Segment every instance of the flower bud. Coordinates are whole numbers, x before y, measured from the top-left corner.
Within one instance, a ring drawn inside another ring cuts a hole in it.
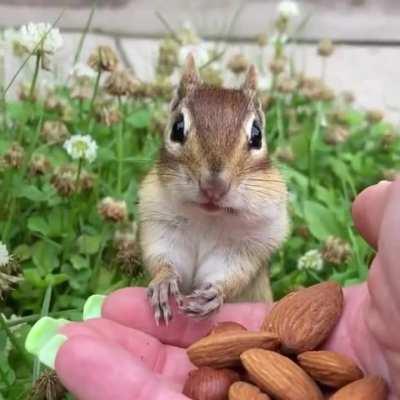
[[[115,71],[117,67],[119,62],[118,58],[116,54],[112,48],[108,46],[97,46],[92,52],[89,57],[88,61],[88,65],[92,68],[97,71],[101,70],[102,71]]]
[[[319,56],[324,57],[328,57],[333,54],[334,50],[334,46],[332,40],[328,39],[322,39],[319,43],[317,51]]]
[[[156,70],[158,75],[163,76],[169,76],[173,73],[179,62],[179,46],[177,42],[172,38],[168,37],[162,41],[160,45],[159,50],[157,66]]]
[[[60,121],[45,121],[40,134],[43,141],[50,145],[53,145],[65,142],[65,141],[70,135],[69,131],[64,123]]]
[[[384,115],[383,111],[375,109],[370,109],[372,110],[368,110],[366,115],[367,121],[371,124],[376,124],[382,121],[384,117]]]
[[[41,374],[41,375],[35,382],[31,391],[30,395],[29,400],[63,400],[66,394],[66,390],[61,383],[55,371],[51,370],[47,370]]]
[[[25,152],[23,147],[17,143],[13,143],[6,153],[3,155],[4,160],[8,166],[8,167],[13,168],[19,168],[22,164],[24,159],[25,153]]]
[[[127,210],[127,206],[125,201],[119,201],[115,199],[110,197],[106,197],[99,203],[98,208],[99,213],[105,221],[112,222],[116,223],[126,221],[128,213]]]
[[[262,33],[258,35],[257,36],[257,42],[258,46],[263,47],[267,46],[268,42],[268,37],[266,33]]]
[[[65,165],[56,169],[56,170],[51,179],[51,182],[60,196],[63,197],[68,197],[72,195],[76,190],[76,176],[77,172],[76,172],[75,168],[69,165]]]
[[[342,143],[346,142],[350,135],[350,132],[345,128],[338,125],[329,128],[327,132],[325,137],[325,141],[326,143],[334,146]]]
[[[129,276],[133,276],[137,271],[140,264],[140,247],[137,238],[137,226],[135,222],[128,225],[128,227],[121,230],[116,231],[114,239],[114,244],[117,251],[116,255],[116,259],[119,265],[120,269],[122,273]]]
[[[125,70],[119,70],[113,72],[107,79],[104,86],[107,93],[113,96],[124,96],[134,94],[140,83],[137,79],[133,77],[131,73]]]
[[[390,130],[382,134],[380,141],[381,145],[384,150],[389,150],[400,138],[399,134],[396,133]]]
[[[38,98],[38,90],[36,87],[32,95],[31,94],[30,84],[26,83],[21,83],[19,86],[17,95],[20,101],[27,101],[36,102]]]
[[[322,251],[322,256],[324,260],[335,265],[339,265],[343,264],[347,262],[351,256],[351,248],[349,244],[344,240],[338,237],[330,236],[325,242]]]
[[[280,79],[278,83],[278,90],[283,93],[286,94],[290,94],[294,92],[297,88],[297,82],[296,80],[291,78],[286,77],[281,79]]]
[[[103,102],[96,103],[94,109],[96,120],[100,123],[102,123],[109,127],[120,122],[121,120],[121,113],[117,106],[113,102],[107,101],[101,101]]]
[[[79,78],[75,79],[71,87],[70,95],[72,99],[84,100],[91,99],[93,95],[93,89],[94,91],[93,83],[91,79],[86,77],[81,77],[83,78]]]
[[[200,74],[201,76],[202,81],[207,85],[218,87],[222,86],[223,82],[223,77],[220,71],[215,68],[211,66],[209,66],[203,69],[202,69]]]
[[[95,176],[91,173],[85,170],[82,170],[79,182],[79,188],[83,191],[89,191],[93,189],[95,182]]]
[[[392,169],[386,169],[382,171],[382,175],[384,179],[389,181],[393,181],[400,177],[400,170]]]
[[[269,65],[269,67],[271,71],[274,75],[277,75],[283,72],[285,68],[286,64],[286,62],[285,58],[281,57],[277,58],[274,58],[272,61]]]
[[[249,62],[245,56],[239,53],[237,54],[232,56],[228,62],[227,67],[230,71],[237,75],[246,72],[249,66]]]
[[[45,156],[41,155],[37,155],[32,158],[32,159],[30,163],[29,170],[30,175],[35,176],[39,176],[44,175],[51,170],[51,164],[50,162]]]

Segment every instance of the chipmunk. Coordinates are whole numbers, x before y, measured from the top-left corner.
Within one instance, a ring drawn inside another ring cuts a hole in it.
[[[272,299],[269,280],[265,263],[284,240],[288,229],[287,200],[287,188],[281,176],[268,157],[267,145],[264,135],[265,119],[257,95],[257,74],[254,66],[250,67],[241,89],[232,89],[209,87],[201,83],[193,57],[189,55],[175,96],[170,107],[170,117],[157,163],[144,179],[139,190],[139,235],[144,264],[153,278],[148,287],[148,295],[155,314],[155,320],[167,323],[172,317],[169,297],[174,297],[182,311],[191,317],[204,317],[219,309],[223,302],[242,301],[263,301]]]

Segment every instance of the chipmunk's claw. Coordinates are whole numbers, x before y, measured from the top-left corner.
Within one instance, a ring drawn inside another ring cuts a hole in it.
[[[154,311],[154,317],[157,325],[163,324],[167,325],[172,318],[172,313],[169,301],[169,297],[172,296],[175,298],[178,305],[182,304],[182,297],[179,289],[178,278],[175,276],[171,276],[159,282],[151,282],[148,288],[147,293],[149,299]]]
[[[184,304],[181,308],[185,314],[191,317],[198,318],[204,318],[215,312],[222,306],[223,302],[223,296],[221,290],[217,287],[211,284],[209,284],[201,289],[196,290],[190,295],[185,298]]]

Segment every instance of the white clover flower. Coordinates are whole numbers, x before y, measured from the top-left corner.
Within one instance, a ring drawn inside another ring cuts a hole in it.
[[[89,163],[94,161],[96,157],[97,149],[97,145],[95,141],[88,135],[77,134],[72,136],[65,142],[63,146],[72,159],[77,160],[84,159],[88,161]]]
[[[73,78],[87,78],[94,79],[96,76],[96,72],[90,67],[85,63],[76,63],[71,69],[69,75]]]
[[[279,16],[284,17],[289,19],[290,18],[298,16],[300,14],[300,10],[298,2],[293,0],[282,0],[278,5],[278,12]]]
[[[0,267],[7,265],[11,260],[11,255],[10,255],[6,246],[3,242],[0,241]]]
[[[17,36],[14,40],[18,42],[18,44],[25,48],[29,52],[33,52],[37,45],[42,41],[41,45],[36,49],[36,53],[40,53],[42,52],[51,54],[58,50],[63,44],[63,39],[58,28],[51,28],[51,24],[47,23],[31,23],[22,26],[19,31]]]
[[[308,269],[316,271],[321,271],[323,268],[323,259],[321,254],[319,250],[313,249],[315,250],[310,250],[308,251],[301,257],[298,260],[297,268],[300,270],[308,270]]]
[[[182,66],[184,64],[187,57],[191,52],[196,62],[196,66],[201,66],[205,64],[209,61],[209,51],[207,45],[203,43],[193,44],[186,45],[181,47],[179,51],[179,61]]]

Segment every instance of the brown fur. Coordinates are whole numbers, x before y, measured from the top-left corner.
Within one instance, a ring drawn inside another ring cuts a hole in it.
[[[157,165],[145,180],[141,190],[142,207],[141,214],[148,219],[151,213],[147,211],[145,205],[161,195],[161,186],[166,185],[173,186],[178,180],[181,185],[183,178],[198,183],[202,174],[224,173],[233,184],[240,183],[251,193],[250,204],[262,204],[264,198],[273,199],[282,204],[284,211],[287,199],[286,186],[278,170],[273,166],[266,150],[255,155],[249,149],[248,139],[243,127],[252,113],[256,116],[263,130],[265,123],[264,116],[256,96],[256,73],[254,68],[250,69],[245,82],[241,89],[229,89],[204,86],[200,84],[192,59],[190,58],[178,89],[176,98],[172,102],[170,123],[165,134],[167,138],[161,150]],[[281,231],[277,237],[268,238],[268,243],[251,240],[246,244],[246,237],[234,252],[240,256],[234,273],[227,274],[225,281],[221,283],[221,290],[226,301],[263,301],[272,299],[268,274],[264,266],[266,261],[280,244],[287,230],[287,220],[283,217]],[[187,109],[191,120],[190,128],[184,145],[180,147],[168,147],[168,138],[172,125],[183,108]],[[147,266],[154,278],[153,284],[162,281],[172,272],[169,266],[152,259],[150,253],[149,262],[155,264]],[[152,241],[154,236],[149,236],[148,240]],[[161,217],[153,223],[158,224]],[[281,214],[286,216],[285,211]]]

